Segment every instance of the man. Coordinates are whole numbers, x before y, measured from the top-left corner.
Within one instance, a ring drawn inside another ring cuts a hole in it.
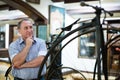
[[[18,32],[19,32],[21,36],[15,41],[10,44],[9,48],[9,52],[10,58],[12,62],[13,67],[12,71],[13,77],[14,75],[14,80],[37,80],[38,73],[39,69],[39,67],[41,64],[47,52],[47,50],[46,45],[44,40],[37,38],[33,35],[33,26],[32,21],[31,21],[28,19],[22,19],[18,24]],[[45,69],[44,67],[42,74],[45,74]]]

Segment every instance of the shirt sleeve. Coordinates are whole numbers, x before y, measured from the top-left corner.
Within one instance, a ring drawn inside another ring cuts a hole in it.
[[[13,44],[11,44],[8,49],[9,55],[9,56],[11,60],[11,62],[16,54],[17,56],[17,53],[19,53],[18,49],[16,48],[18,47]]]
[[[47,52],[47,50],[45,42],[44,41],[40,44],[40,46],[41,44],[40,49],[38,53],[38,56],[42,56],[40,55],[45,56],[46,56]]]

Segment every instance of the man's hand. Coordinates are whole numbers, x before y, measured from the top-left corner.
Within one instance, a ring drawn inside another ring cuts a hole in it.
[[[31,47],[33,42],[33,38],[31,37],[29,37],[25,40],[26,46]]]

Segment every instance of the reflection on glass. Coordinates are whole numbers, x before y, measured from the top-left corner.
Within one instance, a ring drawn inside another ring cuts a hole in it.
[[[0,32],[0,48],[5,48],[5,32]]]
[[[90,32],[92,33],[85,34],[81,36],[80,37],[80,52],[79,53],[82,58],[82,56],[89,57],[94,57],[95,55],[95,33],[94,32]]]

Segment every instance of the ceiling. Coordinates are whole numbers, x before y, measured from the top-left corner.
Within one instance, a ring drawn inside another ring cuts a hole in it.
[[[15,10],[15,8],[10,6],[6,3],[2,1],[0,1],[0,10]]]
[[[97,0],[51,0],[54,2],[60,2],[64,1],[64,3],[73,3],[83,1],[99,1]]]
[[[77,3],[78,2],[79,3],[81,1],[86,1],[84,2],[89,1],[99,1],[97,0],[50,0],[54,3],[55,2],[64,2],[66,4]],[[15,10],[15,8],[10,6],[3,1],[0,1],[0,10],[6,10],[4,9],[11,10]],[[32,0],[28,0],[26,1],[30,1],[33,2],[31,1],[36,2]],[[37,1],[39,0],[35,0]]]
[[[88,16],[91,17],[89,15],[93,13],[94,13],[95,10],[93,8],[89,7],[83,7],[80,5],[80,1],[83,1],[88,4],[94,6],[99,6],[103,8],[108,11],[110,11],[116,14],[113,16],[118,17],[120,18],[120,13],[119,15],[120,11],[120,0],[50,0],[54,3],[64,2],[66,10],[66,12],[74,18],[86,17],[86,15],[88,15],[87,18]],[[16,11],[16,8],[5,3],[6,2],[0,1],[0,10],[2,10],[0,11],[4,10],[3,13],[4,13],[5,9],[6,10],[8,11],[11,10],[11,13],[9,13],[15,15],[14,12],[15,9]],[[4,14],[3,15],[2,12],[0,12],[0,16],[2,14],[3,16]],[[25,14],[23,13],[19,14],[22,16],[21,14]]]
[[[89,7],[92,6],[96,7],[100,7],[104,9],[113,13],[114,13],[114,17],[117,18],[115,17],[120,18],[120,0],[98,0],[100,1],[97,0],[95,1],[85,1],[86,5],[87,4],[91,6],[83,6],[82,7],[80,2],[76,3],[66,3],[65,7],[66,6],[67,13],[69,14],[74,18],[91,18],[93,15],[95,11],[96,10],[91,7]],[[109,16],[107,15],[107,17],[111,17]],[[72,6],[73,5],[75,6]]]
[[[36,24],[47,24],[47,20],[44,16],[31,6],[27,4],[27,3],[22,0],[3,0],[1,1],[0,2],[0,8],[1,12],[0,13],[0,20],[18,19],[23,17],[27,17],[28,16],[34,20]]]

